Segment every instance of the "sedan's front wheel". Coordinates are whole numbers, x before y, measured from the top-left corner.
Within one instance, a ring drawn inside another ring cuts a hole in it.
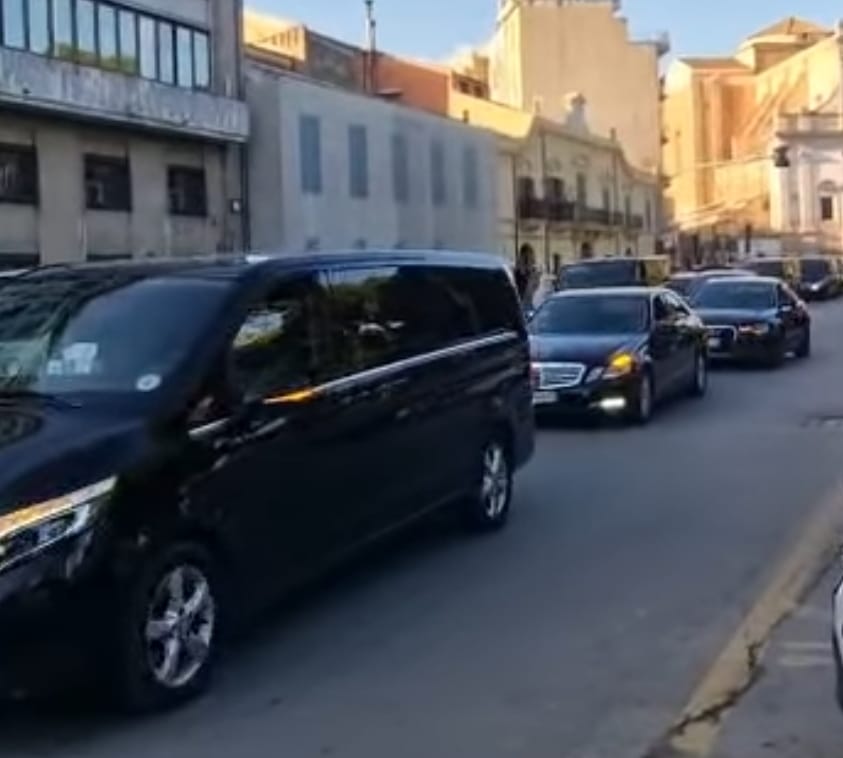
[[[645,425],[649,423],[652,418],[654,406],[654,396],[653,383],[651,375],[648,370],[642,375],[637,393],[634,398],[634,402],[631,412],[632,420],[639,425]]]
[[[166,547],[142,567],[128,591],[116,643],[114,671],[119,698],[130,711],[144,711],[160,709],[186,701],[202,692],[208,684],[219,638],[220,598],[213,561],[205,549],[193,543],[178,543]]]

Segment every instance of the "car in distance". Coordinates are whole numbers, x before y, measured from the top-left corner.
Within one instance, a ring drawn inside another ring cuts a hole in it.
[[[788,285],[778,279],[755,276],[751,277],[711,280],[698,290],[692,300],[692,305],[705,323],[708,336],[708,350],[712,359],[728,359],[736,361],[780,365],[791,351],[799,358],[809,357],[811,349],[811,317],[808,309]]]
[[[497,259],[478,254],[385,252],[284,258],[237,258],[72,266],[32,272],[4,285],[0,314],[0,672],[26,650],[51,649],[60,642],[94,654],[128,706],[145,710],[181,701],[206,686],[223,628],[234,626],[342,556],[442,506],[456,505],[469,524],[490,532],[506,525],[515,472],[533,453],[533,429],[528,338],[513,285]]]
[[[548,299],[534,315],[529,324],[534,393],[533,400],[537,415],[593,413],[624,418],[643,424],[650,420],[657,403],[679,394],[704,395],[708,387],[706,334],[702,322],[674,292],[660,288],[609,288],[559,293]]]
[[[745,268],[760,276],[780,279],[793,288],[797,288],[801,279],[800,261],[798,257],[790,255],[785,256],[757,258],[747,261],[742,264]]]
[[[824,300],[836,297],[841,294],[841,281],[837,261],[829,256],[806,257],[800,259],[800,277],[798,292],[801,297],[807,300]]]
[[[638,258],[617,257],[596,259],[581,261],[563,266],[558,274],[557,290],[582,289],[627,286],[660,286],[668,279],[670,272],[670,260],[664,256],[651,256]]]
[[[672,275],[665,286],[685,298],[686,300],[692,298],[697,289],[711,279],[726,278],[752,275],[753,272],[739,269],[721,268],[693,271],[680,271]]]

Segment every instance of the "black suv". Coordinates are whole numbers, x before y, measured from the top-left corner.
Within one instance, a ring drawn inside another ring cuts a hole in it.
[[[235,258],[58,267],[33,271],[4,284],[0,310],[0,673],[27,659],[25,653],[64,645],[95,654],[128,706],[142,709],[171,704],[205,687],[222,632],[351,551],[442,506],[459,505],[468,523],[486,531],[504,526],[510,509],[513,474],[533,453],[533,431],[527,334],[511,278],[497,260],[483,255],[438,253],[333,254],[306,258]]]

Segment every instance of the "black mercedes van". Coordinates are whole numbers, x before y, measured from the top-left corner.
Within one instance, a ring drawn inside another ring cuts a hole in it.
[[[468,522],[480,530],[496,530],[508,521],[514,473],[533,453],[533,426],[528,339],[510,275],[497,259],[478,254],[387,252],[277,258],[256,256],[47,267],[5,282],[0,303],[0,678],[30,650],[60,644],[93,652],[126,704],[135,710],[167,706],[205,688],[223,631],[354,550],[440,507],[459,507]]]

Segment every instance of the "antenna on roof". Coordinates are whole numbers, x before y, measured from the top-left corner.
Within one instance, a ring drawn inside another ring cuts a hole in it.
[[[377,53],[376,30],[376,20],[374,16],[374,0],[364,0],[366,19],[366,47],[364,55],[364,86],[367,92],[375,92],[377,88],[376,85],[376,57]]]

